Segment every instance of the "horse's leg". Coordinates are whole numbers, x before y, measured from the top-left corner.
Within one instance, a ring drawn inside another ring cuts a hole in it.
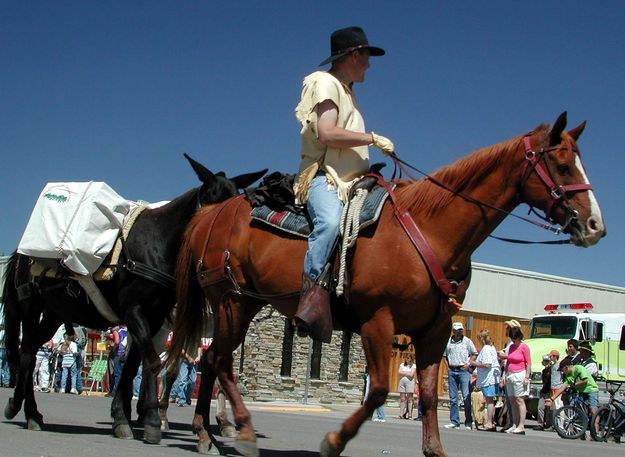
[[[198,398],[192,423],[192,430],[198,437],[197,451],[201,454],[214,454],[214,450],[212,450],[212,443],[217,451],[217,455],[220,455],[219,448],[219,444],[210,431],[210,406],[212,398],[212,392],[216,375],[214,363],[213,363],[215,355],[212,347],[203,352],[200,364],[200,368],[202,375],[200,383]]]
[[[340,432],[328,432],[321,443],[320,452],[321,457],[335,457],[339,456],[347,444],[358,432],[363,423],[372,415],[374,410],[384,404],[389,390],[388,375],[391,349],[393,340],[394,326],[391,313],[389,307],[384,307],[377,310],[373,317],[361,327],[361,338],[369,369],[370,383],[369,395],[362,406],[343,422]]]
[[[438,375],[440,362],[449,333],[449,321],[446,325],[440,325],[424,334],[419,336],[413,335],[412,339],[414,344],[420,391],[420,399],[422,411],[422,422],[423,426],[422,439],[422,451],[425,456],[446,456],[440,441],[437,416],[438,396]]]
[[[33,382],[33,374],[35,358],[34,355],[31,363],[30,376],[27,375],[25,380],[27,383],[24,389],[24,410],[27,422],[27,429],[40,431],[43,426],[43,417],[38,410],[34,395]],[[36,354],[39,347],[51,339],[62,322],[62,321],[56,314],[44,311],[42,319],[34,330],[32,342],[31,346],[32,350],[31,354]],[[37,312],[34,317],[38,320]]]
[[[32,296],[22,301],[14,303],[19,309],[19,319],[22,323],[22,338],[20,344],[14,396],[9,399],[4,412],[7,419],[12,419],[20,410],[24,401],[24,410],[27,422],[27,428],[33,430],[41,430],[43,423],[42,415],[38,412],[33,389],[33,374],[36,359],[35,355],[40,345],[45,342],[44,337],[48,339],[53,335],[54,331],[41,334],[39,328],[43,303],[37,298]]]
[[[133,341],[128,351],[126,359],[122,368],[122,372],[111,405],[111,416],[113,420],[113,432],[116,437],[122,439],[130,439],[135,438],[130,424],[131,414],[132,382],[137,371],[140,361],[139,353]]]
[[[215,338],[212,348],[216,356],[214,365],[219,382],[230,402],[234,419],[239,429],[239,433],[234,442],[235,449],[246,457],[257,457],[259,453],[256,440],[256,434],[251,419],[251,414],[245,405],[238,389],[234,381],[233,368],[233,350],[240,345],[253,318],[265,303],[259,302],[238,302],[232,301],[221,304],[218,310],[218,317],[215,322]]]
[[[255,457],[259,456],[256,440],[256,435],[251,420],[251,415],[244,403],[234,380],[232,365],[233,359],[231,354],[218,357],[217,366],[217,376],[226,394],[230,401],[235,421],[239,428],[239,433],[234,443],[235,449],[246,457]]]
[[[167,416],[170,395],[173,385],[176,380],[178,371],[178,363],[174,366],[166,370],[165,374],[164,385],[159,400],[159,410],[160,424],[161,431],[169,431],[169,424]]]
[[[221,383],[217,380],[216,382],[217,390],[216,394],[217,404],[216,420],[219,427],[221,437],[228,437],[232,438],[236,437],[238,433],[234,424],[231,423],[228,418],[226,408],[226,395]]]
[[[124,415],[129,423],[130,419],[133,382],[141,359],[143,363],[142,382],[143,390],[142,415],[144,430],[144,441],[154,444],[160,443],[161,437],[161,423],[158,410],[157,387],[157,376],[160,370],[160,359],[155,349],[148,320],[138,305],[127,309],[125,316],[128,329],[133,338],[130,353],[122,372],[120,383],[122,398]],[[116,418],[121,419],[118,409]],[[160,321],[157,328],[160,327]]]

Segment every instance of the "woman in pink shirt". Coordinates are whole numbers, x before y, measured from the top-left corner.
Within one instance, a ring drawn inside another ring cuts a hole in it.
[[[505,385],[507,395],[510,399],[513,410],[514,425],[506,432],[512,434],[525,435],[525,425],[526,407],[524,399],[529,393],[531,366],[531,360],[529,347],[522,342],[523,334],[520,328],[512,328],[509,335],[513,342],[509,348],[505,372],[505,377],[502,377],[502,381]]]

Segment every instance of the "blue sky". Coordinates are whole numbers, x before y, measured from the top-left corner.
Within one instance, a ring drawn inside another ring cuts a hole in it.
[[[385,57],[372,58],[366,82],[355,87],[368,128],[393,139],[399,156],[429,173],[479,148],[503,141],[525,132],[544,122],[553,123],[560,112],[568,111],[570,128],[589,120],[579,144],[587,171],[601,205],[609,235],[589,250],[572,247],[516,246],[489,239],[475,252],[474,261],[616,285],[625,286],[623,269],[625,221],[624,149],[625,95],[625,3],[616,0],[599,2],[489,1],[418,2],[414,1],[181,1],[23,1],[0,4],[0,186],[0,253],[8,254],[16,248],[38,194],[48,181],[105,181],[125,198],[152,201],[171,199],[197,185],[196,177],[182,156],[185,151],[212,169],[233,175],[263,168],[293,173],[298,167],[299,131],[293,112],[299,96],[302,78],[329,54],[329,34],[337,28],[361,24],[372,43],[388,50]],[[511,218],[498,227],[495,235],[538,240],[554,238],[548,233]],[[382,158],[372,149],[373,162]],[[524,216],[526,206],[516,210]]]

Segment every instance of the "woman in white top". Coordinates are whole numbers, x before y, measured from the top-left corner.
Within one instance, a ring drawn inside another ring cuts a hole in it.
[[[496,427],[493,421],[495,409],[493,398],[497,393],[497,388],[500,377],[500,365],[499,367],[497,352],[492,343],[490,335],[488,330],[481,330],[477,336],[478,340],[482,346],[476,360],[469,362],[472,366],[477,367],[477,377],[476,386],[483,392],[487,407],[487,414],[486,421],[483,427],[478,427],[479,430],[488,431],[495,431]]]
[[[414,362],[412,354],[405,354],[404,361],[400,366],[398,372],[400,376],[398,390],[400,394],[400,412],[399,419],[410,419],[411,417],[413,406],[413,399],[415,386],[416,366]]]

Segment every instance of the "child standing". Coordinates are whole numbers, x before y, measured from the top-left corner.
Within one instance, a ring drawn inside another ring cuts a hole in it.
[[[61,393],[65,393],[67,384],[68,376],[71,378],[71,382],[70,393],[75,394],[79,394],[76,388],[77,376],[77,367],[76,358],[78,354],[78,347],[74,340],[74,335],[72,335],[67,337],[62,346],[62,366]]]

